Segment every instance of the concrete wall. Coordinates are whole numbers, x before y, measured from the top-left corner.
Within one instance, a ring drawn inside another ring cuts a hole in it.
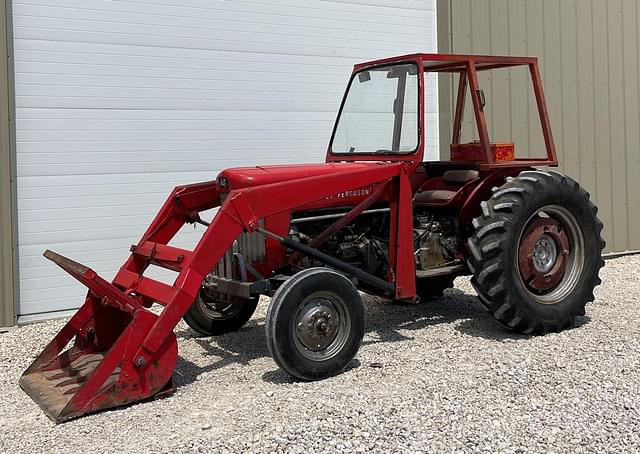
[[[639,64],[640,60],[639,29],[640,7],[636,0],[438,0],[438,35],[440,52],[539,56],[547,101],[562,171],[577,179],[590,191],[600,210],[608,252],[617,251],[640,250],[640,115]],[[540,154],[542,143],[533,103],[528,91],[529,80],[525,73],[504,71],[493,76],[481,79],[480,83],[486,94],[490,131],[494,140],[512,139],[523,155]],[[441,137],[447,137],[451,127],[453,88],[451,83],[442,79],[440,89]]]
[[[11,145],[11,128],[10,119],[12,93],[10,79],[11,71],[10,48],[10,37],[7,17],[9,17],[6,0],[0,0],[0,157],[0,327],[15,325],[16,316],[15,293],[15,284],[14,225],[15,219],[13,215],[14,211],[13,171],[14,167]]]

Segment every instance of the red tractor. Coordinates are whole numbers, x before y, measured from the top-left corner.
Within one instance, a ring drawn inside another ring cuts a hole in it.
[[[44,254],[89,288],[85,303],[22,376],[20,386],[56,421],[169,393],[178,351],[173,329],[182,318],[202,336],[222,335],[239,329],[251,318],[261,294],[272,296],[265,324],[268,348],[277,365],[296,378],[313,381],[339,373],[355,356],[364,334],[364,312],[359,291],[413,303],[442,293],[458,275],[470,274],[481,302],[498,321],[515,332],[541,334],[570,327],[593,296],[602,262],[602,227],[588,193],[571,178],[536,166],[555,167],[557,160],[536,58],[426,54],[414,54],[356,65],[338,115],[324,164],[263,166],[227,169],[213,181],[176,187],[111,283],[88,268],[49,251]],[[547,154],[540,158],[516,158],[513,143],[490,143],[484,111],[485,98],[478,82],[477,72],[524,65],[530,72]],[[426,73],[456,73],[459,81],[450,161],[425,162],[425,93],[436,88],[424,85]],[[193,251],[168,244],[185,223],[206,225],[203,235]],[[466,91],[471,97],[479,141],[460,144]],[[177,272],[175,283],[167,284],[143,275],[150,264]],[[218,207],[210,223],[201,218],[202,212]],[[153,304],[163,306],[161,311],[149,310]]]

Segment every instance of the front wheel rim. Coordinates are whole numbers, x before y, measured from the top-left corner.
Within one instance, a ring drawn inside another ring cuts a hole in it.
[[[521,282],[529,295],[536,301],[543,304],[556,304],[562,301],[574,291],[583,272],[585,259],[584,238],[579,222],[574,214],[566,208],[558,205],[547,205],[538,210],[527,220],[519,238],[516,264]]]
[[[293,319],[291,329],[295,346],[302,356],[313,361],[326,361],[338,356],[347,343],[351,329],[351,318],[345,301],[333,293],[325,292],[320,292],[309,296],[303,300]]]

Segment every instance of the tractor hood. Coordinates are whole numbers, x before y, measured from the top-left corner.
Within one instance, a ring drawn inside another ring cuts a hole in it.
[[[292,180],[340,172],[350,172],[375,166],[380,166],[380,163],[322,163],[318,164],[303,164],[244,167],[226,169],[219,174],[217,181],[220,192],[227,192],[236,189],[251,187]]]

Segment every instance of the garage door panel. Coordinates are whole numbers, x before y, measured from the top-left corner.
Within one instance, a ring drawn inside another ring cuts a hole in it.
[[[51,271],[51,267],[52,263],[43,257],[34,257],[29,260],[30,265],[21,276],[22,280],[22,288],[25,290],[46,289],[50,286],[70,285],[72,281],[68,279],[68,275],[64,272],[60,273]],[[98,272],[98,266],[107,272],[110,273],[119,268],[122,263],[122,250],[119,253],[108,259],[97,259],[88,257],[92,262],[92,267]],[[82,259],[76,257],[74,260],[82,262]],[[56,282],[52,282],[53,279],[60,279],[65,278]]]
[[[71,185],[79,185],[83,187],[87,187],[93,185],[112,185],[115,190],[119,187],[124,188],[127,193],[130,193],[130,186],[140,184],[164,182],[167,186],[172,187],[181,184],[186,184],[195,181],[207,181],[214,180],[216,176],[216,170],[213,166],[205,170],[196,171],[188,173],[139,173],[134,177],[128,174],[119,174],[111,175],[97,174],[93,175],[79,174],[75,174],[70,176],[62,175],[21,176],[20,188],[38,188],[43,190],[48,188]]]
[[[17,97],[77,98],[76,97],[99,99],[104,98],[108,91],[109,98],[124,98],[121,102],[126,103],[129,99],[165,101],[165,108],[169,107],[175,102],[182,106],[185,101],[211,101],[207,105],[212,108],[219,107],[216,101],[233,107],[232,102],[237,101],[245,103],[269,103],[275,107],[283,101],[282,96],[286,96],[283,102],[307,104],[323,92],[316,86],[309,86],[305,92],[300,86],[294,86],[290,92],[283,87],[278,90],[261,90],[257,88],[250,88],[240,84],[235,90],[227,90],[220,88],[195,89],[202,95],[195,98],[194,89],[173,88],[135,87],[121,86],[117,87],[97,86],[76,86],[51,84],[41,85],[16,83],[15,89]]]
[[[51,298],[65,298],[71,291],[81,295],[86,294],[86,287],[84,287],[84,292],[82,286],[75,282],[69,279],[69,275],[63,271],[53,276],[38,276],[32,279],[23,279],[23,289],[25,295],[33,299],[42,299],[43,296]],[[106,268],[102,263],[93,266],[95,272],[106,277],[105,271],[110,273],[113,267],[118,265],[113,262],[110,264],[106,264]],[[109,276],[111,279],[113,276]]]
[[[56,266],[51,267],[52,263],[44,257],[40,256],[31,258],[32,266],[30,269],[31,273],[23,277],[24,291],[37,291],[58,288],[67,288],[75,286],[76,282],[69,278],[68,274]],[[106,279],[112,279],[116,270],[118,270],[127,256],[125,251],[114,251],[109,254],[101,253],[106,256],[98,259],[87,256],[87,254],[77,254],[76,260],[82,262],[88,259],[91,260],[91,268]],[[175,279],[177,273],[167,270],[161,270],[161,274],[154,273],[162,278],[171,277]]]
[[[290,74],[246,71],[213,72],[207,77],[199,77],[191,71],[173,76],[157,76],[157,71],[147,70],[148,74],[132,75],[130,69],[124,68],[119,73],[104,75],[104,68],[95,67],[94,74],[86,74],[90,72],[86,67],[82,69],[65,67],[56,68],[49,65],[44,73],[29,73],[29,68],[20,68],[20,80],[23,85],[47,85],[56,84],[79,87],[89,86],[112,87],[127,87],[131,88],[148,87],[169,89],[236,90],[268,90],[278,92],[298,91],[304,93],[332,86],[344,88],[345,84],[344,74],[337,75],[332,78],[326,74],[311,73],[294,75]],[[69,73],[73,69],[78,70],[78,73]]]
[[[208,152],[210,156],[215,156],[215,149],[223,148],[234,154],[247,153],[252,156],[257,153],[263,152],[260,158],[264,157],[264,150],[282,150],[281,156],[296,156],[296,150],[304,150],[313,149],[317,155],[317,146],[313,148],[306,142],[300,146],[296,146],[286,139],[280,139],[265,141],[260,139],[240,141],[236,139],[224,140],[218,139],[208,140],[180,140],[146,141],[103,140],[98,142],[90,140],[71,142],[67,140],[48,140],[43,138],[43,140],[22,141],[29,153],[47,153],[64,152],[80,154],[85,153],[117,153],[164,152],[169,153],[182,152],[186,154],[191,152],[196,153]],[[330,120],[325,124],[332,125]],[[329,139],[325,138],[327,144]]]
[[[28,6],[16,1],[14,8],[16,14],[30,15],[47,14],[51,17],[75,17],[88,19],[97,18],[107,21],[122,21],[124,16],[129,21],[155,24],[175,20],[187,20],[187,25],[205,27],[210,23],[229,22],[231,27],[242,27],[246,24],[255,26],[274,24],[285,26],[298,27],[308,25],[310,30],[354,27],[359,30],[367,31],[384,24],[420,28],[431,25],[425,24],[422,17],[415,14],[416,9],[432,14],[432,1],[383,1],[384,5],[366,5],[368,14],[363,14],[362,6],[348,2],[331,2],[333,5],[321,0],[294,1],[286,4],[281,1],[247,2],[238,1],[228,2],[195,1],[190,0],[188,4],[181,0],[169,3],[135,1],[119,2],[100,2],[94,1],[80,2],[73,0],[57,0],[54,7],[49,0],[29,0]],[[29,5],[37,5],[41,13],[35,12]],[[412,8],[401,8],[406,5]]]
[[[126,206],[138,206],[137,201],[132,201],[131,194],[125,194],[121,193],[104,196],[95,195],[90,198],[81,195],[73,197],[68,197],[64,198],[56,196],[43,197],[30,199],[21,199],[22,203],[21,210],[34,210],[38,211],[52,209],[67,209],[111,206],[115,207]],[[147,198],[147,204],[152,204],[160,202],[166,198],[167,193],[148,193],[143,195]]]
[[[24,280],[25,289],[21,289],[26,298],[35,301],[42,301],[48,299],[56,301],[64,305],[60,310],[67,310],[78,306],[78,301],[83,302],[87,292],[86,288],[76,281],[69,279],[69,275],[63,271],[59,269],[55,276],[43,277],[31,280]],[[100,265],[94,267],[94,271],[106,279],[111,280],[115,274],[112,270],[112,265],[108,268],[104,268]],[[153,278],[168,283],[172,282],[175,278],[175,273],[161,271],[154,274]]]
[[[37,108],[17,109],[20,116],[20,122],[33,119],[52,120],[62,119],[83,120],[110,120],[123,122],[138,121],[188,121],[211,120],[249,121],[276,122],[289,119],[304,121],[326,121],[327,113],[315,111],[300,112],[274,111],[267,117],[260,111],[245,110],[241,111],[199,110],[173,110],[169,109],[161,110],[124,110],[113,112],[97,109],[81,109],[65,110]],[[70,146],[76,142],[69,142]]]
[[[141,231],[149,224],[149,216],[145,214],[133,214],[125,217],[121,215],[111,216],[100,216],[87,219],[82,224],[78,225],[76,230],[69,229],[69,224],[66,219],[52,220],[48,218],[41,219],[34,221],[23,221],[21,225],[21,232],[25,235],[35,235],[39,233],[46,233],[53,241],[56,237],[55,235],[61,232],[67,232],[71,234],[78,230],[85,230],[89,231],[104,228],[107,234],[107,229],[114,228],[118,228],[131,227],[131,231],[138,229]],[[80,237],[74,235],[74,238],[80,239]]]
[[[132,165],[142,163],[148,171],[149,163],[143,161],[139,149],[123,152],[97,152],[91,151],[69,152],[40,152],[24,153],[21,157],[19,165],[24,166],[34,166],[36,170],[41,171],[43,165],[47,166],[72,164],[88,166],[89,169],[95,169],[95,165],[109,164],[114,162]],[[183,150],[185,151],[153,151],[157,158],[163,162],[172,162],[177,165],[184,162],[186,156],[195,163],[201,162],[208,165],[212,162],[211,155],[215,150],[203,151]],[[249,160],[255,163],[265,159],[263,150],[237,150],[240,166],[245,164]],[[280,156],[268,160],[272,162],[277,162],[283,159],[289,159],[293,156],[305,156],[312,157],[317,156],[317,149],[296,148],[289,150],[289,156]],[[132,167],[132,173],[136,172],[139,167]],[[229,162],[225,158],[224,163]]]
[[[35,62],[25,61],[15,67],[15,71],[25,83],[48,83],[53,75],[63,78],[63,82],[67,81],[84,84],[91,77],[98,77],[102,79],[101,85],[108,85],[112,83],[134,85],[144,82],[151,84],[166,84],[167,80],[172,81],[176,84],[199,83],[206,83],[209,87],[224,82],[242,83],[244,88],[248,82],[255,83],[298,83],[312,86],[316,84],[345,86],[345,71],[331,71],[326,68],[322,71],[310,70],[303,73],[296,64],[297,72],[284,72],[280,66],[277,71],[270,71],[262,68],[262,64],[256,63],[250,70],[246,68],[230,69],[185,68],[171,67],[163,68],[162,75],[158,75],[158,67],[151,67],[124,65],[109,65],[109,74],[105,74],[105,65],[85,63],[49,62]],[[34,68],[39,71],[34,74]],[[65,59],[65,54],[60,56]]]
[[[99,239],[110,239],[115,240],[130,234],[131,231],[143,232],[149,224],[132,224],[127,226],[117,227],[110,227],[107,225],[92,225],[86,221],[73,226],[69,225],[63,230],[52,230],[48,225],[41,232],[35,233],[21,233],[24,244],[37,244],[42,241],[43,235],[48,238],[47,243],[60,243],[80,241],[91,241]]]
[[[126,174],[135,182],[136,176],[145,171],[153,173],[163,169],[159,163],[141,161],[135,162],[122,162],[86,163],[71,160],[67,163],[47,164],[45,159],[38,164],[18,164],[17,168],[25,176],[51,175],[54,171],[59,175],[67,175],[71,176],[81,173],[85,175],[98,174],[102,172],[109,172],[113,174]],[[212,169],[212,175],[216,174],[225,167],[241,167],[247,165],[247,159],[241,158],[241,151],[235,157],[230,155],[226,160],[191,160],[188,164],[184,160],[166,160],[164,166],[172,165],[175,173],[181,172],[190,173],[198,163]],[[251,162],[256,165],[273,165],[290,163],[293,158],[289,156],[280,156],[272,158],[260,158]],[[291,154],[298,160],[313,160],[317,158],[317,149],[315,153],[303,153]],[[123,195],[129,196],[141,194],[143,190],[135,188]],[[86,198],[87,194],[81,192],[76,197]],[[166,196],[166,191],[159,192],[156,187],[156,192]],[[163,155],[159,155],[157,159],[161,159]],[[207,180],[214,179],[209,176]],[[120,188],[122,193],[125,188]],[[165,188],[169,187],[165,183]]]
[[[61,220],[68,220],[73,219],[78,224],[86,225],[91,220],[99,220],[103,217],[111,218],[114,217],[122,217],[127,218],[138,215],[146,217],[148,224],[160,208],[166,197],[155,197],[151,197],[149,203],[137,203],[129,201],[127,204],[99,205],[80,207],[75,208],[66,206],[57,208],[25,209],[23,217],[25,223],[33,222],[50,221],[54,223]],[[148,198],[146,195],[132,194],[129,199],[137,199]],[[138,237],[142,234],[142,230],[137,232]],[[26,239],[23,239],[22,244],[26,244]],[[69,228],[73,227],[73,224],[69,223]],[[106,212],[110,216],[105,216]]]
[[[118,118],[118,113],[110,118],[93,119],[89,118],[61,119],[48,118],[36,119],[21,119],[16,124],[16,129],[21,130],[37,129],[42,130],[111,130],[117,132],[131,130],[137,131],[142,130],[148,131],[163,130],[177,126],[184,131],[206,130],[216,133],[243,128],[254,130],[266,131],[273,130],[282,126],[282,122],[286,122],[304,132],[318,130],[318,119],[304,119],[296,118],[295,114],[284,115],[280,113],[280,118],[268,119],[242,119],[238,118],[226,119],[199,119],[195,118],[187,119],[136,119]]]
[[[14,49],[25,55],[20,61],[31,62],[85,64],[99,65],[105,67],[134,67],[147,68],[224,71],[232,70],[244,73],[254,69],[265,72],[302,74],[306,71],[318,71],[322,73],[338,74],[342,71],[347,70],[354,64],[354,58],[335,56],[330,58],[312,55],[296,55],[281,53],[262,53],[251,50],[239,53],[224,51],[216,48],[202,49],[181,49],[146,46],[125,46],[112,43],[108,44],[24,39],[14,36]]]
[[[30,312],[21,312],[21,316],[40,314],[45,317],[50,314],[53,317],[57,313],[77,309],[78,305],[78,301],[84,302],[85,292],[78,288],[68,289],[64,298],[53,298],[45,297],[46,299],[38,298],[38,295],[29,295],[31,296],[30,300],[35,302],[29,303],[26,307]]]
[[[380,39],[387,37],[383,26],[402,25],[409,31],[417,32],[425,26],[420,17],[410,16],[401,16],[390,14],[368,15],[366,21],[362,21],[362,15],[358,18],[352,13],[344,11],[339,15],[334,14],[332,18],[322,17],[306,17],[304,22],[300,21],[300,15],[286,14],[287,10],[279,9],[280,14],[274,13],[274,9],[254,4],[250,6],[254,11],[228,10],[227,18],[217,17],[206,18],[196,9],[189,11],[180,6],[179,14],[171,14],[176,8],[155,7],[152,13],[145,7],[139,4],[130,2],[119,2],[124,8],[117,9],[83,8],[64,6],[60,5],[70,2],[57,2],[60,6],[52,6],[46,0],[34,3],[41,3],[35,15],[46,19],[79,20],[85,23],[101,22],[123,26],[142,25],[164,27],[178,31],[196,31],[200,33],[217,30],[230,31],[242,31],[259,28],[261,32],[280,33],[286,30],[288,34],[296,34],[308,36],[310,30],[318,32],[328,31],[341,32],[341,36],[354,36],[351,34],[365,32],[370,36]],[[27,16],[33,17],[31,6],[17,4],[14,8],[15,17]],[[126,22],[122,22],[125,14]]]
[[[322,100],[313,101],[309,99],[298,101],[227,100],[219,98],[214,101],[197,98],[176,98],[170,99],[135,97],[89,97],[82,95],[62,97],[54,95],[47,97],[31,95],[16,95],[16,102],[22,107],[73,109],[77,108],[84,109],[92,108],[105,109],[166,109],[169,103],[171,109],[197,110],[202,109],[212,109],[219,110],[240,111],[244,109],[259,110],[266,112],[271,112],[276,110],[287,111],[305,111],[309,109],[333,113],[336,109],[336,103]]]
[[[51,265],[49,261],[41,256],[46,248],[50,249],[89,265],[96,261],[102,260],[103,255],[111,252],[115,253],[117,257],[126,257],[129,246],[137,242],[143,232],[136,232],[130,231],[116,243],[110,239],[101,238],[93,241],[78,241],[62,243],[58,243],[51,241],[47,242],[44,249],[42,244],[19,244],[20,260],[25,260],[26,265],[33,266],[41,266],[46,263],[50,269],[54,269],[57,267]],[[123,250],[122,244],[126,245]]]
[[[79,241],[58,243],[51,241],[46,247],[67,256],[77,261],[95,266],[103,261],[120,261],[112,270],[117,270],[123,262],[124,258],[128,255],[129,247],[138,241],[143,231],[134,232],[130,231],[127,235],[120,238],[117,245],[111,240],[103,238],[89,241]],[[35,269],[43,275],[51,275],[52,270],[57,268],[48,260],[42,256],[44,250],[38,245],[31,245],[23,244],[20,248],[21,257],[27,269]],[[178,247],[182,247],[192,243],[202,232],[202,228],[198,228],[192,235],[185,235],[186,240],[174,245]]]
[[[148,203],[133,203],[117,205],[118,209],[117,212],[108,206],[103,205],[74,208],[67,207],[50,209],[45,208],[25,210],[22,211],[22,222],[25,224],[36,222],[47,222],[56,223],[59,221],[67,221],[70,219],[76,219],[84,225],[89,220],[99,220],[104,217],[109,218],[117,217],[127,219],[134,216],[141,216],[146,218],[147,223],[150,223],[156,213],[160,208],[164,200],[164,196],[162,199],[156,198]],[[147,196],[143,194],[132,194],[129,198],[138,199]],[[29,230],[33,231],[33,227],[24,226],[23,232]],[[142,235],[142,231],[138,231],[138,236]],[[110,213],[106,217],[105,213]]]
[[[433,1],[363,0],[359,2],[276,0],[225,1],[183,0],[100,1],[96,0],[15,0],[13,4],[15,64],[18,219],[20,283],[20,315],[76,308],[82,301],[86,290],[41,256],[46,247],[93,267],[107,278],[111,278],[175,185],[212,180],[222,168],[252,164],[322,161],[340,99],[354,63],[395,54],[435,50],[435,14]],[[428,113],[427,140],[430,154],[438,148],[435,142],[437,90],[427,90]],[[204,230],[186,226],[172,244],[191,248]],[[174,279],[174,274],[154,272],[161,280]]]
[[[117,242],[107,239],[102,238],[94,241],[80,241],[60,243],[50,242],[46,244],[47,248],[68,256],[75,260],[92,266],[103,261],[113,260],[119,263],[110,271],[116,271],[127,256],[128,252],[130,246],[138,241],[142,232],[137,232],[138,236],[129,236],[120,238]],[[45,267],[41,269],[42,275],[50,275],[58,268],[43,256],[44,249],[39,245],[21,245],[19,251],[21,255],[21,260],[25,260],[25,269],[32,269],[35,267]],[[177,247],[184,247],[192,243],[199,235],[194,234],[192,238],[187,237],[187,241],[183,241],[173,245]],[[202,233],[202,229],[198,229],[196,232]]]
[[[65,198],[77,196],[81,194],[86,197],[90,197],[104,195],[114,195],[122,193],[123,189],[122,185],[110,184],[99,185],[95,184],[83,186],[76,184],[70,184],[66,186],[58,186],[56,189],[56,196]],[[133,182],[128,184],[126,188],[130,189],[129,195],[137,196],[149,193],[164,193],[167,186],[167,182],[147,183],[137,183]],[[23,187],[22,190],[23,199],[38,199],[42,197],[42,186],[36,186],[34,187]],[[29,213],[36,217],[42,217],[39,212],[39,208],[32,210],[24,210],[25,215]],[[27,222],[33,220],[23,216],[22,220]],[[44,211],[42,215],[49,217],[51,213]]]
[[[349,19],[358,22],[384,21],[384,17],[400,18],[404,19],[417,24],[420,18],[415,16],[416,11],[431,12],[434,7],[432,2],[423,0],[383,0],[376,5],[372,2],[354,3],[343,1],[310,0],[302,3],[297,0],[279,0],[275,2],[268,0],[259,0],[224,2],[219,7],[206,0],[194,0],[189,3],[188,9],[192,9],[197,14],[204,14],[212,9],[229,12],[241,10],[246,11],[254,11],[269,15],[291,15],[298,18],[319,17],[330,19],[336,16],[337,12]],[[136,1],[135,4],[146,4],[163,5],[175,7],[182,7],[183,3],[179,0],[159,0],[158,2]],[[393,24],[401,25],[401,21]]]
[[[326,46],[338,48],[364,49],[374,47],[384,50],[390,47],[390,42],[382,27],[372,27],[370,32],[345,28],[336,33],[336,28],[311,28],[304,26],[282,28],[281,24],[268,24],[260,23],[260,27],[253,27],[251,23],[243,23],[242,26],[228,27],[229,21],[211,24],[209,28],[195,27],[192,20],[184,20],[182,26],[171,23],[173,18],[168,18],[167,25],[156,25],[144,23],[126,22],[90,19],[72,19],[58,16],[54,23],[51,17],[22,17],[17,13],[14,20],[14,26],[18,29],[26,28],[30,31],[22,36],[41,40],[42,34],[52,29],[60,31],[56,39],[63,41],[75,41],[79,35],[86,42],[99,42],[136,43],[134,45],[165,44],[169,47],[181,47],[186,44],[190,47],[209,49],[211,41],[222,43],[218,47],[228,50],[239,50],[240,46],[273,45],[294,47],[291,43],[292,39],[304,39],[304,47],[315,48],[314,41],[321,40]],[[416,44],[400,37],[391,44],[409,45]],[[203,46],[198,43],[210,42]],[[304,48],[296,47],[298,52]],[[206,34],[206,39],[200,38]]]
[[[258,130],[244,129],[238,125],[234,128],[229,130],[209,130],[203,129],[195,130],[183,129],[165,130],[161,129],[143,130],[124,130],[117,132],[106,130],[78,130],[74,129],[66,130],[50,130],[46,132],[48,140],[82,140],[90,136],[92,140],[112,140],[116,138],[120,140],[140,141],[151,140],[222,140],[226,139],[237,143],[239,131],[243,132],[249,140],[259,140],[267,143],[271,140],[281,140],[285,132],[271,129]],[[293,124],[291,129],[286,131],[287,137],[293,141],[312,141],[316,143],[321,140],[327,141],[327,135],[331,133],[324,130],[324,134],[314,130],[312,135],[307,131],[299,131]],[[30,141],[42,136],[42,131],[22,130],[16,130],[17,140]]]
[[[339,56],[350,57],[357,55],[371,55],[371,43],[361,40],[355,40],[350,49],[345,51],[344,46],[348,44],[348,40],[340,40],[327,38],[317,37],[312,41],[300,44],[290,42],[301,37],[291,36],[275,36],[260,35],[240,32],[206,38],[178,37],[170,37],[162,35],[153,35],[111,32],[107,31],[102,32],[48,28],[33,28],[14,26],[14,30],[23,39],[40,40],[51,39],[52,34],[55,34],[55,40],[63,42],[110,43],[137,47],[152,46],[158,46],[177,49],[187,48],[194,49],[209,49],[212,45],[219,49],[230,52],[241,52],[246,51],[268,53],[284,53],[314,55],[323,55],[327,50]],[[385,53],[397,51],[398,47],[394,47],[387,42],[375,43],[381,52]]]
[[[57,299],[63,299],[69,297],[76,307],[78,302],[71,299],[75,297],[83,301],[87,288],[82,286],[75,281],[69,279],[69,275],[58,268],[54,275],[48,276],[39,275],[32,278],[27,278],[23,279],[23,285],[21,289],[27,297],[33,300],[41,300],[46,298]],[[113,270],[119,268],[118,260],[111,261],[101,261],[91,266],[98,274],[106,279],[112,279],[115,275]],[[154,276],[157,279],[169,283],[175,280],[175,273],[169,272],[163,272]]]

